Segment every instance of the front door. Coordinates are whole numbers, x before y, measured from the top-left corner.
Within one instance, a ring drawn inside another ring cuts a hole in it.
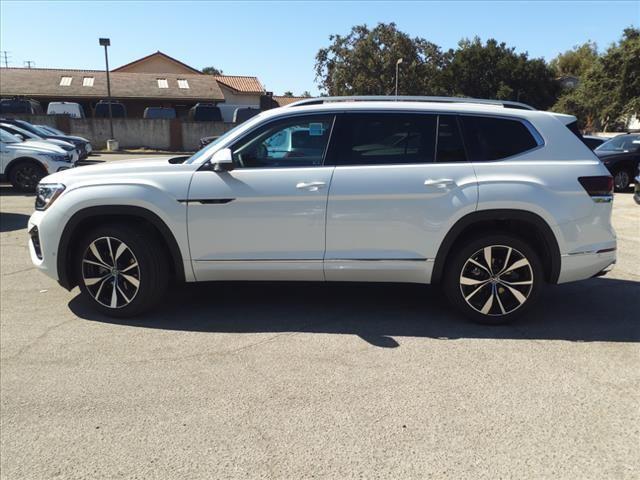
[[[467,161],[456,115],[388,113],[374,112],[341,115],[336,126],[329,162],[336,165],[332,180],[327,209],[327,233],[325,263],[326,280],[347,281],[371,281],[428,282],[438,248],[449,228],[462,216],[475,210],[478,197],[477,183],[472,165]]]
[[[192,263],[197,280],[229,280],[250,278],[257,280],[324,280],[322,262],[325,246],[326,203],[333,167],[324,165],[324,159],[334,119],[332,115],[293,116],[265,125],[246,135],[232,146],[235,169],[229,172],[218,172],[202,169],[195,173],[189,190],[188,207],[188,226]]]

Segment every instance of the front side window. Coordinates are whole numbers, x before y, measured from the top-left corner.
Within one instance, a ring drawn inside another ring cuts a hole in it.
[[[269,124],[248,135],[235,144],[232,148],[234,162],[240,168],[268,168],[318,166],[322,165],[330,136],[333,122],[333,115],[313,116],[295,117]]]
[[[336,147],[333,154],[335,165],[372,165],[426,163],[434,161],[436,127],[437,117],[433,115],[415,114],[368,113],[364,114],[346,114],[341,119],[341,125],[336,141]]]
[[[461,116],[464,132],[465,141],[472,161],[485,161],[498,160],[520,154],[537,147],[539,144],[529,129],[522,121],[502,118],[475,116]]]

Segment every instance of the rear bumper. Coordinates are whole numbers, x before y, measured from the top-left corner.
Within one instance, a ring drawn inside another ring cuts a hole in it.
[[[599,252],[583,252],[572,254],[566,254],[561,256],[561,272],[557,283],[564,283],[581,280],[603,275],[607,273],[611,270],[616,262],[617,254],[616,250],[602,249],[605,251]]]

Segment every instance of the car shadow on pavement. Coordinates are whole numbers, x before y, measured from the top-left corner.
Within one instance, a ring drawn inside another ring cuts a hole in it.
[[[27,228],[29,216],[24,214],[12,213],[0,212],[0,232],[7,232],[19,230]]]
[[[4,196],[11,197],[15,196],[26,197],[33,197],[36,195],[32,192],[24,192],[16,190],[12,185],[8,184],[0,184],[0,196]]]
[[[512,325],[500,326],[486,326],[470,323],[451,309],[438,288],[417,285],[381,284],[248,283],[243,282],[194,284],[178,288],[158,310],[133,319],[113,319],[94,312],[77,296],[69,302],[69,307],[79,317],[88,320],[120,325],[183,331],[236,333],[296,332],[357,335],[372,345],[385,348],[398,348],[399,342],[393,337],[427,337],[441,339],[480,338],[503,339],[536,339],[584,342],[598,341],[639,342],[640,282],[601,278],[545,289],[536,309]]]

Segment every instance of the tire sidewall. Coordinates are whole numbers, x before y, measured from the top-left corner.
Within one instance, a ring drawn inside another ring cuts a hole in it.
[[[527,313],[535,303],[543,287],[544,279],[542,264],[537,253],[529,244],[520,238],[513,235],[500,233],[482,235],[477,237],[460,247],[457,252],[453,252],[451,259],[445,266],[444,287],[445,293],[450,302],[460,311],[473,321],[479,323],[496,325],[509,323]],[[530,263],[533,275],[533,284],[532,289],[525,303],[509,314],[498,316],[491,316],[480,313],[467,304],[461,291],[459,281],[464,265],[472,255],[483,248],[492,245],[505,245],[515,249],[525,256]]]
[[[165,259],[151,238],[140,230],[128,226],[115,225],[96,228],[82,238],[78,245],[74,260],[74,272],[84,301],[93,308],[108,316],[117,317],[129,317],[137,315],[153,307],[159,300],[167,285],[167,274],[165,266]],[[124,242],[136,257],[138,263],[140,275],[140,283],[138,291],[132,301],[127,305],[120,308],[109,308],[95,300],[84,283],[82,272],[82,260],[90,244],[99,237],[111,237]]]

